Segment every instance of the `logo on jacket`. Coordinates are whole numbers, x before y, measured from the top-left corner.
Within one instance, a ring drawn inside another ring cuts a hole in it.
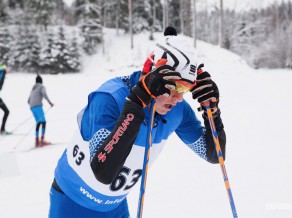
[[[123,136],[124,132],[127,130],[128,126],[133,119],[134,119],[134,115],[132,114],[127,114],[126,119],[122,122],[121,126],[119,126],[109,143],[104,147],[104,151],[106,152],[100,152],[98,155],[98,161],[104,162],[106,159],[106,155],[108,154],[114,149],[113,145],[118,143],[120,139],[121,136]]]

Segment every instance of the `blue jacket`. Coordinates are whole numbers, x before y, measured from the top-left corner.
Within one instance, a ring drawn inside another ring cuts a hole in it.
[[[122,168],[119,174],[111,184],[103,184],[96,179],[91,169],[90,164],[99,147],[113,130],[125,104],[126,98],[129,94],[131,89],[138,81],[140,71],[125,77],[117,77],[106,82],[88,96],[88,105],[78,114],[77,122],[79,127],[77,129],[75,135],[60,159],[55,171],[55,178],[57,183],[64,193],[71,199],[81,205],[90,209],[100,211],[109,211],[117,207],[121,201],[125,198],[134,185],[139,184],[139,180],[142,172],[145,147],[147,140],[147,129],[150,113],[148,109],[144,107],[145,118],[136,137],[130,152],[126,158]],[[174,131],[181,140],[203,159],[208,160],[207,155],[207,147],[205,137],[205,128],[203,127],[188,103],[184,100],[179,103],[166,114],[162,116],[158,114],[155,114],[152,135],[153,143],[151,149],[151,154],[149,164],[153,163],[163,148],[168,138]]]
[[[0,68],[0,92],[2,89],[5,78],[6,70],[6,65],[1,65]]]

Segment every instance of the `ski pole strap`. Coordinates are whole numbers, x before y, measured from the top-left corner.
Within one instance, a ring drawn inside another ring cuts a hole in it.
[[[229,181],[227,174],[221,149],[219,141],[218,136],[214,122],[213,116],[209,102],[204,102],[201,104],[205,107],[206,113],[207,111],[208,121],[209,121],[212,133],[214,144],[218,158],[219,163],[221,168],[222,173],[226,189],[230,204],[232,212],[234,218],[238,218],[238,217],[237,213],[230,186]]]
[[[218,107],[217,109],[218,101],[220,100],[216,99],[211,99],[208,101],[202,102],[199,108],[196,109],[200,112],[202,111],[206,111],[206,105],[209,105],[211,109],[212,114],[213,114],[217,111]]]
[[[152,133],[153,123],[155,112],[156,105],[155,100],[152,100],[150,108],[150,113],[147,131],[148,140],[146,144],[145,149],[143,165],[142,176],[140,189],[140,193],[138,207],[137,218],[142,218],[143,208],[144,202],[144,198],[146,187],[147,176],[148,170],[148,164],[150,156],[150,149],[152,145]]]

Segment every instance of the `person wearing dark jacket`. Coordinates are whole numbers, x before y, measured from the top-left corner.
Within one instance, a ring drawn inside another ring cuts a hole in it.
[[[29,100],[28,98],[28,103],[32,112],[36,122],[35,141],[35,145],[36,147],[43,146],[49,144],[49,142],[45,141],[46,122],[45,115],[43,109],[42,99],[45,98],[52,108],[54,105],[50,100],[47,94],[45,86],[41,83],[43,83],[42,77],[39,75],[37,75],[36,80],[36,82],[33,87],[30,93]],[[39,132],[41,126],[41,136],[39,139]]]
[[[1,97],[0,98],[0,109],[2,109],[4,113],[0,130],[0,135],[9,135],[13,133],[6,131],[6,122],[9,114],[9,110]],[[7,66],[4,64],[2,65],[0,65],[0,91],[1,91],[3,86],[6,74],[9,71]]]

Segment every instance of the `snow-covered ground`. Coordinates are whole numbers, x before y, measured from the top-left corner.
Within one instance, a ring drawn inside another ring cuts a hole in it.
[[[291,94],[292,70],[254,70],[248,67],[241,58],[230,52],[209,44],[198,41],[199,62],[203,62],[219,86],[221,94],[220,104],[227,137],[227,159],[225,163],[239,217],[248,218],[292,218],[292,144],[290,138],[292,134],[292,117],[289,111],[292,107]],[[10,110],[7,126],[7,130],[15,130],[15,136],[0,137],[0,218],[40,218],[47,217],[49,205],[49,191],[57,161],[66,145],[62,144],[29,151],[24,151],[34,146],[34,122],[26,100],[36,78],[33,74],[12,73],[7,75],[1,95]],[[227,218],[232,216],[219,165],[212,165],[199,158],[174,135],[173,135],[158,160],[149,170],[144,208],[144,218],[194,218]],[[88,93],[96,88],[107,79],[120,75],[128,75],[134,70],[140,69],[152,43],[148,39],[148,33],[134,36],[134,49],[130,50],[130,41],[128,36],[121,34],[117,37],[114,30],[106,30],[106,53],[102,55],[101,49],[98,54],[84,60],[84,70],[81,74],[61,75],[43,75],[44,84],[47,88],[48,94],[55,106],[50,109],[48,103],[44,102],[47,121],[47,139],[53,142],[64,143],[69,141],[76,127],[76,114],[86,105]],[[137,186],[129,195],[129,206],[132,217],[136,216],[139,187]],[[186,98],[192,103],[195,109],[198,105],[191,98],[190,94],[186,94]],[[159,38],[163,33],[154,35]]]

